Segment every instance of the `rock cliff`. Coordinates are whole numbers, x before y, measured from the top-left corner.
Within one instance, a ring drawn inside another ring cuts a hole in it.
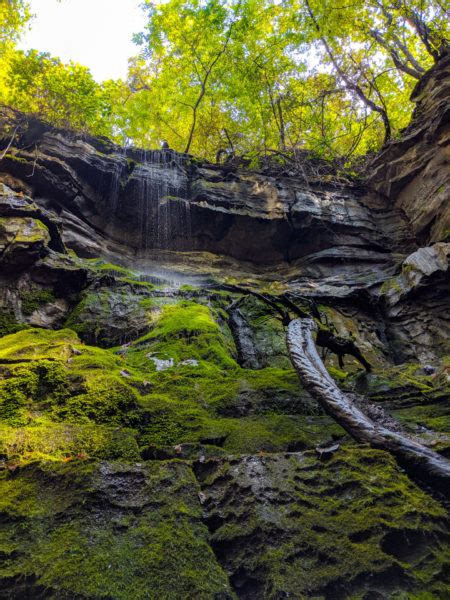
[[[320,320],[324,329],[354,344],[373,368],[367,374],[353,355],[338,356],[323,348],[326,367],[339,384],[375,409],[383,406],[414,438],[448,456],[449,325],[448,78],[449,58],[444,57],[419,83],[413,95],[416,105],[411,125],[371,161],[367,177],[351,182],[290,175],[276,176],[210,164],[169,150],[149,151],[114,146],[109,141],[55,128],[5,107],[0,110],[0,420],[2,473],[0,501],[5,533],[0,571],[0,598],[226,599],[338,598],[445,598],[446,511],[440,501],[408,479],[387,453],[357,445],[317,405],[299,383],[287,354],[283,325],[273,303],[299,307]]]

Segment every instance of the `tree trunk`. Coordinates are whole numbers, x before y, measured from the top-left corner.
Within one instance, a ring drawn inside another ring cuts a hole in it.
[[[374,422],[352,403],[351,399],[339,389],[327,370],[318,354],[312,335],[318,327],[311,318],[291,320],[287,329],[287,344],[292,362],[305,388],[320,404],[328,414],[336,420],[355,440],[392,453],[405,470],[447,495],[450,493],[450,461],[422,445],[397,432],[392,431],[385,427]]]

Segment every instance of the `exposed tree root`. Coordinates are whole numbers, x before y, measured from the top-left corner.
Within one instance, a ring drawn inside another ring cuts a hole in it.
[[[320,404],[328,414],[336,420],[356,441],[369,444],[374,447],[388,451],[396,457],[399,463],[408,472],[448,496],[450,495],[450,461],[403,434],[376,423],[361,411],[346,394],[340,390],[326,369],[317,351],[312,335],[318,328],[316,323],[309,318],[291,320],[287,329],[287,344],[292,362],[304,387]]]
[[[292,315],[302,318],[308,318],[312,315],[316,320],[318,329],[317,344],[328,349],[338,356],[340,366],[343,367],[343,357],[347,354],[352,356],[361,363],[368,372],[371,371],[371,365],[363,355],[353,340],[339,336],[332,332],[330,328],[324,325],[321,321],[321,315],[314,300],[307,298],[298,297],[302,302],[308,305],[308,312],[301,308],[286,294],[280,296],[274,297],[235,285],[222,286],[222,287],[246,295],[252,295],[264,302],[273,309],[280,317],[283,324],[287,327],[292,319]]]

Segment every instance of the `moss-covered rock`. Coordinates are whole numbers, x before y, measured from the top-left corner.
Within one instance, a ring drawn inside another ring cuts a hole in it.
[[[291,366],[286,346],[283,326],[279,318],[266,303],[252,295],[249,295],[240,299],[235,308],[230,311],[230,323],[239,352],[239,361],[241,365],[250,368],[257,368],[272,367],[287,368]]]
[[[232,368],[237,365],[230,354],[231,348],[219,325],[214,319],[210,309],[206,306],[192,301],[183,300],[173,305],[167,305],[155,311],[152,330],[133,345],[138,350],[145,348],[157,355],[171,357],[175,362],[191,359],[208,362],[223,368]]]
[[[347,598],[415,598],[423,597],[444,598],[447,592],[445,579],[449,563],[446,544],[445,510],[408,480],[388,454],[380,451],[349,446],[341,449],[327,462],[310,453],[301,454],[267,455],[214,459],[197,464],[197,472],[202,484],[203,500],[212,537],[212,546],[227,572],[238,595],[241,599],[312,598],[335,600]]]
[[[115,288],[105,286],[89,288],[75,307],[66,321],[66,326],[76,331],[85,342],[103,347],[110,347],[125,343],[137,338],[148,330],[150,325],[147,314],[152,302],[146,295],[135,293],[130,285],[122,285]]]
[[[422,597],[445,598],[444,512],[440,505],[410,482],[386,453],[345,445],[345,432],[324,414],[301,387],[292,368],[242,368],[236,360],[236,349],[219,302],[208,303],[203,296],[189,299],[136,294],[147,315],[149,331],[131,343],[107,350],[82,343],[74,330],[28,329],[0,338],[0,456],[3,472],[0,493],[4,529],[1,586],[7,597],[84,598],[177,598],[268,600],[284,597],[334,599],[379,597],[383,598]],[[443,370],[431,377],[412,365],[375,371],[370,376],[334,372],[343,386],[367,391],[374,401],[385,402],[400,412],[414,402],[414,410],[430,405],[429,394],[439,404],[437,392],[447,380]],[[313,448],[339,439],[344,444],[329,461],[319,460]],[[201,490],[190,468],[193,460]]]
[[[18,321],[13,311],[7,308],[0,308],[0,336],[7,335],[19,331],[28,327],[27,325]]]
[[[59,462],[64,462],[91,457],[103,459],[135,462],[140,460],[140,455],[137,443],[137,432],[131,429],[98,425],[90,423],[81,423],[55,422],[44,417],[36,420],[28,426],[16,427],[4,423],[0,424],[0,453],[9,469],[17,464],[26,464],[39,460]]]
[[[68,329],[58,330],[56,331],[31,328],[11,335],[0,338],[0,363],[18,363],[22,361],[45,359],[53,360],[58,359],[67,361],[73,353],[73,349],[80,341],[76,333]]]
[[[30,315],[41,307],[41,306],[54,301],[55,297],[52,290],[39,288],[30,288],[21,293],[21,308],[24,315]]]
[[[4,473],[0,482],[0,507],[3,522],[1,548],[3,558],[0,573],[3,592],[10,598],[41,597],[67,600],[71,598],[114,598],[118,600],[138,600],[148,598],[168,598],[178,600],[189,598],[226,600],[234,597],[225,574],[219,565],[208,543],[208,531],[201,521],[202,512],[198,497],[199,487],[192,472],[187,465],[176,461],[132,465],[75,461],[64,465],[50,463],[34,464],[13,473]]]
[[[50,235],[47,227],[40,220],[26,217],[0,217],[0,248],[2,268],[9,270],[21,268],[35,261],[45,250],[50,240]]]
[[[446,455],[450,454],[450,412],[449,405],[450,393],[449,362],[448,358],[444,358],[440,367],[432,373],[426,373],[421,365],[416,363],[409,363],[376,371],[370,374],[360,374],[355,378],[348,378],[344,384],[361,393],[372,401],[381,405],[393,414],[407,430],[417,436],[425,443]]]
[[[302,390],[293,371],[271,368],[254,371],[243,369],[233,360],[226,341],[207,307],[184,302],[162,308],[151,333],[119,352],[84,345],[72,330],[51,331],[31,328],[0,339],[0,416],[7,429],[6,459],[28,461],[43,456],[57,460],[76,454],[116,458],[118,450],[112,447],[108,455],[109,439],[113,428],[132,428],[132,436],[144,453],[150,448],[164,448],[172,452],[173,446],[181,444],[213,445],[232,453],[300,449],[343,436],[343,431],[320,412],[317,406]],[[158,372],[152,359],[155,355],[174,357],[173,367]],[[87,432],[97,426],[99,434],[89,443]]]

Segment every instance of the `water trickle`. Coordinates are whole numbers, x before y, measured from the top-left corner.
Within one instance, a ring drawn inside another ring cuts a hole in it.
[[[109,232],[114,229],[115,222],[119,209],[119,202],[121,190],[121,183],[126,172],[127,160],[127,147],[121,147],[118,152],[114,153],[109,160],[111,167],[107,175],[102,172],[100,181],[98,183],[98,190],[102,197],[106,199],[107,203],[107,208],[106,227]]]
[[[157,249],[173,249],[182,250],[187,248],[187,243],[191,235],[190,207],[186,195],[186,178],[183,167],[184,156],[170,150],[153,151],[139,151],[139,161],[132,175],[135,182],[135,202],[139,217],[141,245],[141,250]]]
[[[121,148],[121,151],[117,155],[117,159],[114,165],[111,182],[110,201],[111,214],[115,217],[118,208],[120,191],[120,184],[122,176],[125,170],[126,164],[126,155],[127,149],[125,146]]]

